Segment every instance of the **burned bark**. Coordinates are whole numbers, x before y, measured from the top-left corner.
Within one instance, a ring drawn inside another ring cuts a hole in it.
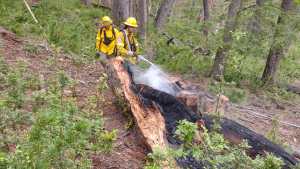
[[[161,30],[164,26],[165,25],[170,14],[174,5],[176,2],[176,0],[164,0],[160,6],[160,7],[157,13],[155,20],[155,25],[157,29]]]
[[[269,52],[264,71],[262,77],[262,81],[266,84],[273,84],[275,80],[276,73],[281,59],[284,55],[286,50],[289,48],[291,40],[290,40],[289,36],[293,22],[288,17],[288,13],[292,11],[295,7],[295,4],[293,0],[282,0],[281,9],[282,7],[283,13],[278,18],[274,38],[274,40]]]
[[[232,0],[230,5],[229,5],[227,21],[226,21],[224,33],[223,38],[223,46],[218,48],[215,58],[214,63],[212,70],[211,75],[215,80],[220,80],[223,78],[224,74],[225,65],[227,57],[227,55],[231,47],[232,39],[232,34],[235,29],[237,22],[237,15],[242,5],[242,0]]]

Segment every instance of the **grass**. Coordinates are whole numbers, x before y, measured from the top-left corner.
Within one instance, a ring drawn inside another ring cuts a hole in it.
[[[59,71],[46,81],[48,88],[44,89],[39,88],[41,81],[34,73],[30,71],[24,63],[20,62],[17,67],[13,69],[0,60],[0,73],[5,75],[5,79],[1,79],[0,110],[0,138],[2,139],[0,145],[0,168],[18,168],[22,169],[35,168],[45,169],[52,168],[70,169],[73,168],[90,168],[91,164],[90,153],[101,152],[108,153],[112,151],[114,142],[117,136],[117,130],[109,131],[104,130],[104,121],[97,107],[87,110],[82,110],[77,107],[77,103],[74,98],[64,97],[63,93],[65,88],[71,87],[73,79],[68,76],[65,71]],[[10,148],[15,146],[15,151]],[[102,84],[106,83],[104,78]]]
[[[67,52],[77,54],[81,57],[90,59],[94,57],[95,49],[96,23],[98,18],[108,13],[106,10],[98,8],[88,8],[80,4],[80,0],[66,0],[62,1],[56,0],[43,0],[36,6],[32,7],[32,10],[36,16],[39,22],[39,24],[34,23],[34,22],[22,1],[18,1],[2,0],[0,7],[0,25],[12,31],[18,35],[22,36],[46,39],[52,46],[61,47]],[[33,49],[29,47],[28,50],[34,52]]]

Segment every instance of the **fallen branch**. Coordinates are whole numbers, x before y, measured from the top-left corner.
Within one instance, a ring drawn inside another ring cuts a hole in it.
[[[39,23],[35,16],[30,7],[26,1],[27,0],[23,0],[23,1],[25,4],[25,5],[30,13],[32,17],[37,24]]]

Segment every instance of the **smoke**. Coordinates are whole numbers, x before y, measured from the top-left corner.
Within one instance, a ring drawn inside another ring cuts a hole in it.
[[[178,92],[176,92],[176,88],[168,79],[168,75],[162,71],[159,67],[155,65],[151,65],[148,69],[144,70],[138,70],[135,67],[133,72],[134,74],[134,80],[136,84],[143,84],[151,87],[158,90],[163,91],[169,94],[174,95]]]

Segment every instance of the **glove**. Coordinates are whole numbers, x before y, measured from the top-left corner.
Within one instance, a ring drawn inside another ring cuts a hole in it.
[[[100,56],[100,52],[96,52],[96,57],[99,58]]]

